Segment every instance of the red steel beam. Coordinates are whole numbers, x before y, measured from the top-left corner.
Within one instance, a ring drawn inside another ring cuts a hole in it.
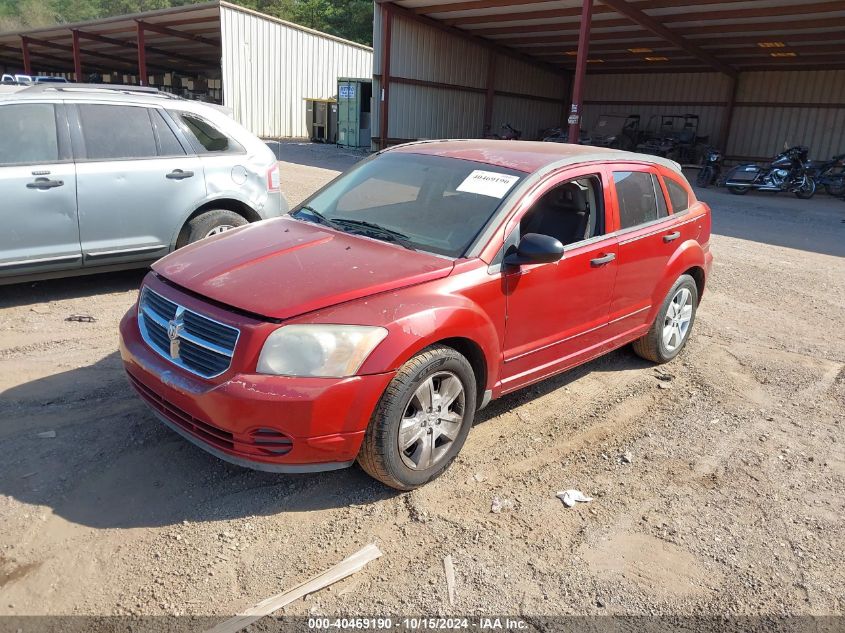
[[[145,24],[139,20],[136,24],[136,36],[138,61],[139,83],[142,86],[147,85],[148,80],[145,45]]]
[[[569,142],[577,144],[580,138],[580,122],[582,114],[583,96],[583,87],[586,71],[589,48],[590,29],[592,17],[593,0],[583,0],[576,66],[573,78],[572,101],[570,111]]]
[[[483,122],[483,130],[485,135],[492,131],[492,124],[493,106],[495,95],[496,59],[497,56],[495,51],[491,49],[488,52],[488,61]]]
[[[379,149],[383,150],[387,147],[388,137],[389,96],[390,80],[390,66],[393,14],[393,4],[388,4],[381,5],[382,31],[381,60],[381,88],[379,118],[380,130],[380,140]]]
[[[76,82],[82,82],[82,72],[80,46],[79,30],[72,30],[72,48],[74,68],[74,74]]]
[[[217,48],[220,44],[213,40],[191,33],[181,31],[156,24],[139,20],[138,24],[142,25],[144,29],[165,35],[192,40],[198,42]]]
[[[625,0],[600,0],[602,2],[651,32],[674,44],[691,55],[731,77],[736,77],[737,71],[732,67],[706,51],[693,44],[681,36],[667,28],[659,22],[638,9],[632,6]]]
[[[24,70],[25,74],[30,75],[32,74],[32,67],[28,42],[28,38],[24,36],[20,36],[21,44],[21,49],[23,58]]]
[[[203,64],[204,63],[212,63],[207,60],[194,56],[186,55],[182,53],[170,51],[152,46],[146,45],[145,49],[148,54],[151,53],[174,59]],[[90,40],[125,48],[130,50],[135,48],[136,44],[132,42],[115,38],[108,37],[93,33],[78,31],[79,37]]]

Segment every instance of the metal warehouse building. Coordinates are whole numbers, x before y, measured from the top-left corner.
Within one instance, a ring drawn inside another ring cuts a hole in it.
[[[841,0],[697,0],[376,0],[374,94],[383,96],[373,126],[376,147],[416,138],[479,137],[508,123],[524,132],[523,138],[535,138],[541,129],[567,124],[571,114],[578,125],[591,129],[601,114],[639,114],[644,122],[656,114],[699,115],[699,132],[734,158],[764,159],[778,153],[785,143],[808,145],[814,158],[845,152],[845,3]]]
[[[221,103],[232,110],[235,118],[253,132],[264,137],[307,137],[304,98],[328,99],[336,96],[339,77],[371,77],[373,49],[217,0],[208,3],[21,32],[0,34],[0,71],[63,75],[70,79],[127,84],[141,83],[186,96]]]

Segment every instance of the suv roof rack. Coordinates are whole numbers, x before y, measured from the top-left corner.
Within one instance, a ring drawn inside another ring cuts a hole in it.
[[[146,86],[124,85],[98,84],[68,83],[68,84],[46,82],[38,84],[33,84],[26,89],[27,92],[59,91],[62,92],[91,92],[104,91],[112,93],[117,92],[121,92],[127,94],[140,94],[152,96],[158,96],[171,99],[181,99],[181,97],[171,93],[165,92],[153,87]]]

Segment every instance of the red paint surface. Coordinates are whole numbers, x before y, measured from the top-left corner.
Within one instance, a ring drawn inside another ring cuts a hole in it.
[[[666,293],[678,276],[692,269],[710,274],[710,210],[689,191],[692,207],[685,213],[620,234],[611,170],[646,170],[679,178],[672,170],[633,162],[621,154],[619,160],[566,167],[547,176],[511,206],[481,257],[455,261],[288,218],[243,227],[179,250],[159,261],[144,283],[180,304],[242,330],[230,370],[210,381],[191,375],[154,353],[140,338],[134,307],[121,322],[121,352],[130,377],[176,411],[233,435],[232,456],[273,464],[321,464],[353,460],[376,404],[398,368],[422,349],[439,341],[459,339],[479,352],[485,364],[483,386],[496,397],[584,362],[642,336],[653,321]],[[607,237],[568,249],[560,262],[491,270],[488,263],[508,232],[546,189],[585,172],[601,176]],[[389,334],[362,365],[357,376],[342,379],[298,378],[256,375],[255,368],[263,343],[280,322],[362,324],[387,327]],[[535,171],[561,158],[561,152],[595,156],[593,148],[514,142],[456,141],[412,146],[392,150],[444,155]],[[293,449],[284,456],[256,456],[247,442],[251,428],[270,427],[292,438]],[[613,252],[617,259],[607,266],[592,267],[589,260]],[[662,237],[679,230],[682,237],[667,243]]]

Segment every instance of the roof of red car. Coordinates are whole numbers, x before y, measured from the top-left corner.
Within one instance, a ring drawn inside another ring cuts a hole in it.
[[[463,140],[423,141],[406,144],[392,148],[388,151],[435,155],[475,161],[505,168],[531,173],[555,163],[573,163],[604,161],[642,162],[662,165],[680,172],[680,165],[670,160],[654,156],[596,147],[564,143],[508,140],[469,139]]]

